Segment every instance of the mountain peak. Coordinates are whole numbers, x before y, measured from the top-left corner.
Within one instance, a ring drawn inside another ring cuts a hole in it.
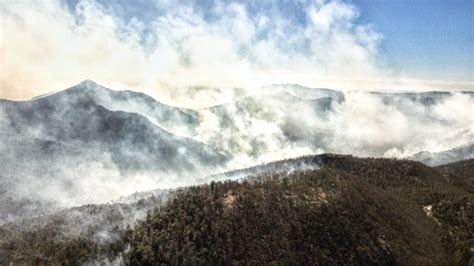
[[[80,91],[81,92],[90,92],[105,91],[109,91],[110,89],[106,88],[108,87],[103,86],[92,80],[88,79],[87,79],[68,89],[76,92]]]
[[[96,86],[102,86],[100,85],[94,81],[89,79],[86,79],[84,80],[75,86],[85,86],[89,87]]]

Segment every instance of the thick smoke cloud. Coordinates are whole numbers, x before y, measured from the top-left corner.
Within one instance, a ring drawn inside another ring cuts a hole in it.
[[[58,90],[85,79],[91,79],[110,87],[131,88],[179,105],[208,106],[219,102],[193,101],[186,92],[177,89],[191,86],[218,87],[240,87],[252,90],[262,85],[291,82],[313,86],[325,86],[349,88],[367,88],[365,81],[372,79],[382,80],[390,76],[380,59],[378,48],[382,36],[369,25],[358,23],[359,10],[355,5],[342,1],[300,1],[288,4],[293,11],[277,2],[260,1],[247,3],[228,3],[224,1],[210,1],[209,7],[203,8],[189,2],[159,1],[151,7],[155,16],[144,18],[137,15],[130,18],[120,15],[124,8],[113,4],[104,6],[95,1],[83,0],[69,7],[63,2],[50,0],[46,1],[10,1],[1,3],[0,10],[2,16],[0,90],[0,98],[26,99],[52,90]]]
[[[362,93],[349,93],[345,95],[347,100],[343,105],[338,106],[333,117],[334,125],[332,133],[333,141],[329,146],[331,152],[342,153],[354,153],[365,156],[405,157],[421,150],[427,150],[436,152],[445,150],[468,143],[474,139],[474,118],[472,114],[472,107],[474,102],[472,96],[459,93],[455,93],[433,105],[427,105],[407,99],[402,99],[392,104],[384,104],[380,98],[372,94]],[[458,133],[457,139],[451,137]]]
[[[297,86],[273,86],[274,92],[278,94],[247,98],[237,103],[226,104],[201,111],[201,121],[197,138],[216,147],[220,147],[230,152],[234,157],[235,167],[242,167],[257,162],[268,161],[314,153],[328,153],[351,154],[362,156],[391,157],[405,158],[421,151],[439,152],[469,143],[474,140],[474,118],[472,111],[474,100],[471,94],[457,93],[447,94],[437,99],[436,93],[429,95],[433,102],[424,102],[421,95],[399,94],[387,94],[364,92],[345,92],[343,101],[332,100],[326,103],[327,98],[320,98],[321,94],[315,94],[316,98],[303,99],[287,92],[291,90],[304,96],[307,91]]]

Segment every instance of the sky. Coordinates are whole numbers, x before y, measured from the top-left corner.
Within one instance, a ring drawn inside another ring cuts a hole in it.
[[[66,88],[88,78],[111,88],[142,91],[166,102],[180,104],[186,95],[186,88],[197,86],[224,89],[236,87],[257,91],[262,86],[277,83],[295,83],[312,87],[325,87],[347,90],[474,90],[473,65],[474,21],[473,17],[474,1],[468,0],[390,0],[333,0],[229,1],[223,0],[179,1],[164,0],[110,1],[73,0],[61,1],[0,0],[0,45],[0,98],[15,99],[28,99],[37,95]]]
[[[361,21],[367,23],[373,23],[378,31],[382,32],[385,37],[381,50],[385,56],[388,64],[397,72],[405,73],[415,78],[429,80],[433,79],[444,80],[473,81],[474,57],[474,1],[470,0],[417,0],[413,1],[407,0],[356,0],[352,2],[361,9]]]

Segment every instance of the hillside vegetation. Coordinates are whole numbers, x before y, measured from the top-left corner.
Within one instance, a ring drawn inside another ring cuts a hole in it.
[[[295,169],[290,173],[278,168],[271,172],[259,173],[243,180],[218,182],[176,191],[167,204],[148,213],[145,219],[130,226],[116,226],[109,240],[94,238],[94,227],[89,227],[88,232],[68,238],[64,233],[59,239],[53,236],[60,234],[58,227],[45,226],[20,232],[4,229],[0,250],[5,258],[4,262],[27,263],[61,263],[73,265],[79,263],[113,261],[132,265],[183,264],[187,265],[230,264],[302,264],[331,265],[341,264],[388,265],[468,265],[474,262],[472,251],[474,246],[474,221],[472,176],[474,159],[433,168],[417,162],[402,160],[360,158],[336,155],[319,155],[291,159],[320,167],[320,169],[302,170]],[[156,200],[141,203],[155,205]],[[114,223],[104,218],[101,223]],[[286,165],[284,160],[275,164]]]

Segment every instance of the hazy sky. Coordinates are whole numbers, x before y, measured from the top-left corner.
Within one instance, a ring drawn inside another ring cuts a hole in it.
[[[474,89],[473,70],[473,0],[401,1],[350,0],[276,1],[173,1],[169,0],[147,1],[143,0],[99,1],[78,0],[58,1],[0,0],[1,33],[0,76],[0,98],[25,99],[42,93],[65,88],[88,78],[114,88],[128,88],[145,92],[159,98],[172,98],[179,94],[180,88],[189,86],[238,87],[254,88],[273,83],[298,83],[309,86],[365,90]]]

